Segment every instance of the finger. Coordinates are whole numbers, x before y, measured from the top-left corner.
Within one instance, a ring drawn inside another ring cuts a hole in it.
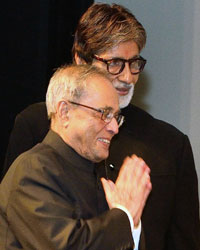
[[[146,191],[145,189],[144,195],[139,208],[135,216],[134,221],[135,222],[136,220],[136,222],[140,220],[142,215],[143,211],[144,208],[149,195],[152,189],[151,181],[146,188]]]
[[[124,160],[122,165],[120,169],[119,175],[117,179],[119,179],[122,178],[120,179],[126,178],[127,173],[127,169],[128,171],[130,164],[131,166],[132,161],[130,157],[126,157]]]
[[[101,178],[101,182],[105,193],[108,192],[112,192],[112,189],[110,183],[109,185],[109,181],[104,178]]]
[[[112,181],[108,180],[104,179],[106,178],[101,178],[102,185],[105,193],[106,200],[110,209],[113,208],[116,202],[115,197],[115,185]]]
[[[133,182],[134,178],[135,167],[133,166],[135,165],[134,161],[131,157],[127,157],[124,162],[120,171],[117,179],[116,184],[119,188],[123,188],[125,189],[129,188],[130,184]]]
[[[111,190],[114,191],[115,191],[115,185],[111,180],[107,180],[109,185],[110,185]]]
[[[147,177],[149,178],[150,169],[149,168],[146,164],[142,158],[139,158],[135,159],[135,173],[134,171],[135,177],[135,187],[139,185],[140,185],[141,182],[143,177]]]
[[[149,189],[147,187],[149,186],[150,189],[150,183],[151,183],[150,179],[150,175],[149,175],[148,171],[143,171],[143,173],[136,173],[138,174],[138,178],[136,180],[137,184],[138,194],[139,195],[142,197],[144,192],[147,190],[145,189]]]
[[[129,193],[136,189],[140,183],[140,182],[146,168],[147,174],[148,172],[148,168],[144,161],[140,158],[135,155],[133,155],[130,157],[125,159],[122,170],[119,174],[116,184],[117,188],[121,190],[123,189],[125,192]]]

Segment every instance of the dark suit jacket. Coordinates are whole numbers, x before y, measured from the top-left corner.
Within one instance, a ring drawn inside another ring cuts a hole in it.
[[[200,234],[199,211],[198,188],[197,179],[191,147],[188,137],[172,126],[162,121],[156,119],[142,110],[130,104],[128,107],[121,111],[125,116],[125,122],[121,128],[119,134],[114,137],[111,145],[110,156],[106,162],[108,178],[115,180],[121,165],[125,156],[130,155],[134,153],[143,158],[151,169],[152,191],[145,207],[142,219],[142,224],[145,232],[146,250],[200,250]],[[16,117],[15,125],[11,135],[5,162],[5,170],[9,165],[17,155],[36,144],[43,139],[48,130],[49,123],[47,119],[45,103],[33,104]]]
[[[11,166],[0,187],[0,250],[23,249],[52,250],[65,249],[76,250],[80,249],[91,250],[112,250],[133,249],[133,241],[128,217],[121,209],[115,209],[109,210],[105,198],[98,174],[98,166],[80,156],[71,148],[53,131],[49,131],[43,142],[18,157]]]

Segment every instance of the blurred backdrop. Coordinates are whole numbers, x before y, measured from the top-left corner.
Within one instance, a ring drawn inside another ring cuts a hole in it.
[[[1,34],[0,43],[0,77],[1,89],[0,93],[1,121],[1,132],[0,136],[1,140],[0,149],[0,171],[2,168],[3,162],[10,132],[12,128],[16,114],[21,111],[30,104],[45,100],[45,95],[47,86],[54,69],[62,64],[71,62],[71,51],[73,40],[73,36],[78,20],[82,14],[93,2],[93,0],[76,0],[72,1],[64,0],[22,0],[18,1],[10,0],[1,2],[0,15]]]

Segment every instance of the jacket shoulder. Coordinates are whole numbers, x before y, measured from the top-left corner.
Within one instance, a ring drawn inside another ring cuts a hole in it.
[[[129,105],[124,111],[123,113],[125,117],[125,124],[126,128],[130,131],[137,129],[140,131],[145,132],[160,134],[183,136],[185,135],[182,132],[170,123],[163,121],[152,116],[152,115],[138,107],[134,105]]]
[[[46,119],[48,118],[47,115],[47,111],[45,102],[38,102],[40,103],[35,103],[30,105],[27,107],[17,115],[17,117],[19,116],[28,117],[26,118],[30,117],[37,118],[38,120],[38,116],[40,116]]]

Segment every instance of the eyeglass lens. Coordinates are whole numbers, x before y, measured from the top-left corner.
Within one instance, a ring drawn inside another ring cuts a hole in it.
[[[108,70],[111,74],[118,74],[122,72],[125,66],[125,60],[118,59],[114,59],[113,61],[107,62]],[[136,74],[142,71],[144,67],[145,63],[145,60],[138,58],[139,59],[135,59],[127,61],[129,64],[129,66],[131,73]]]
[[[114,116],[114,118],[115,118],[119,126],[121,126],[123,122],[123,116],[119,114],[114,114],[109,110],[104,110],[102,114],[102,119],[106,122],[110,122]]]

